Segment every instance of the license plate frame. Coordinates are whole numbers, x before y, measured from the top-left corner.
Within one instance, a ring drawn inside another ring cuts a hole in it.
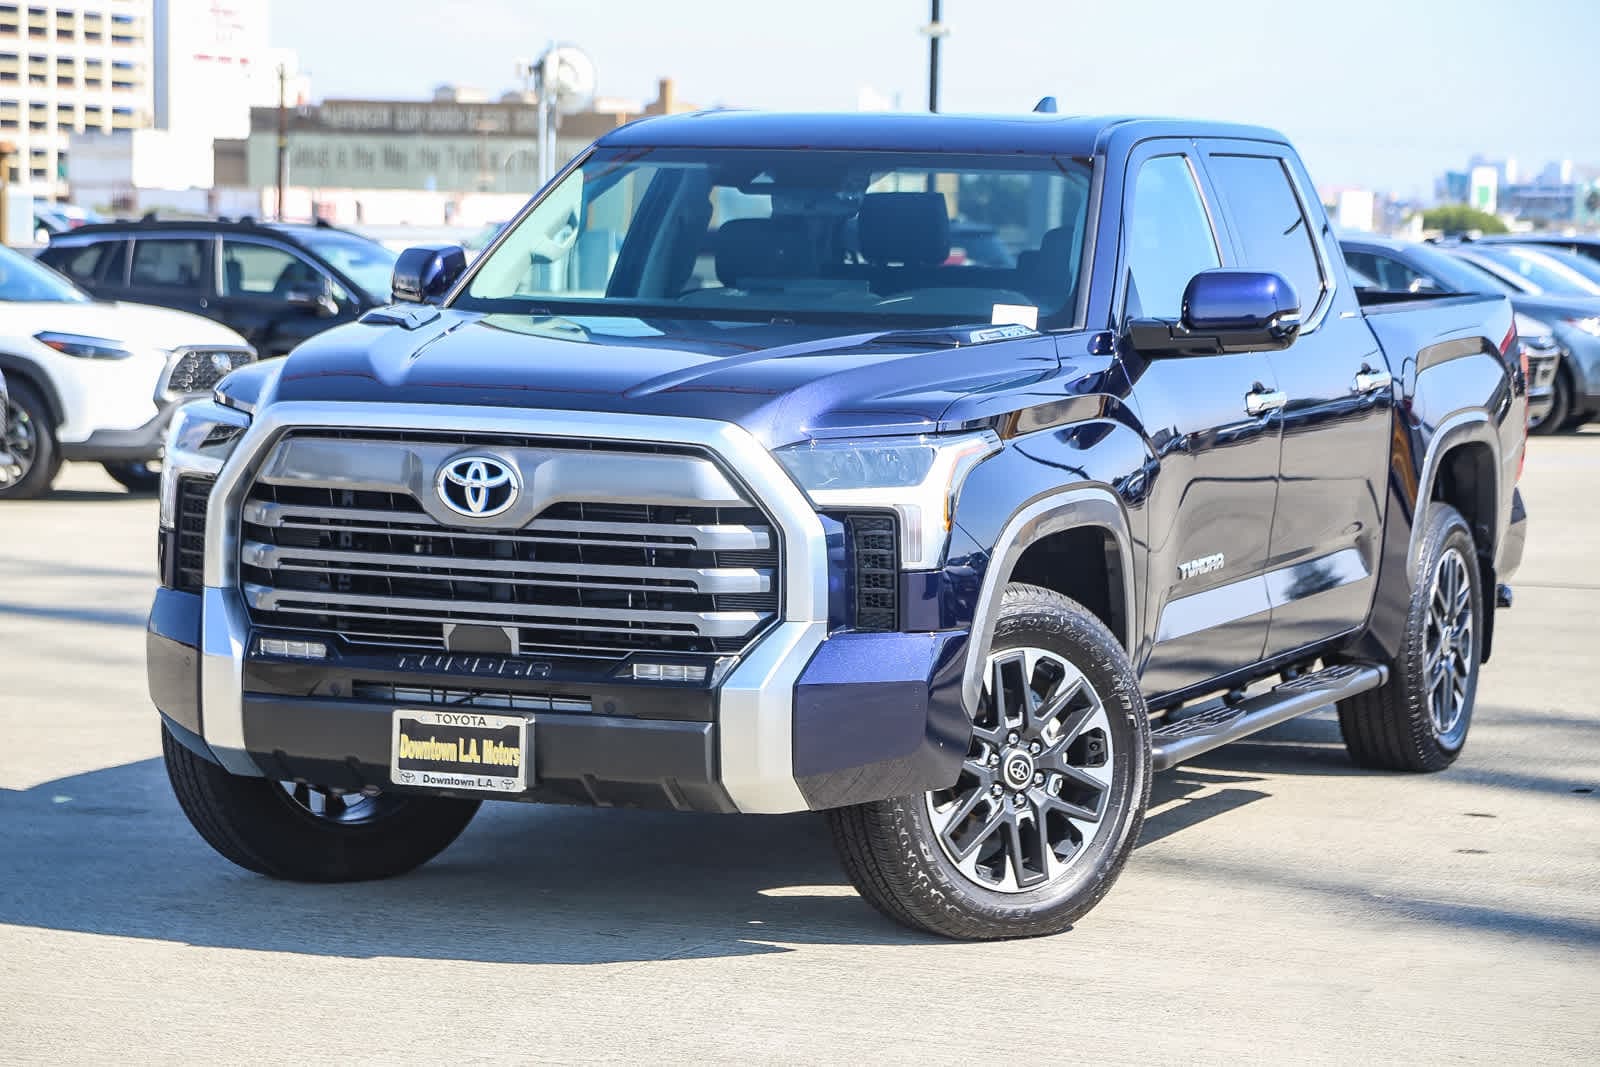
[[[391,714],[390,776],[392,784],[408,788],[511,794],[526,792],[532,779],[534,732],[532,715],[496,715],[467,710],[396,708]],[[513,753],[516,762],[507,763]]]

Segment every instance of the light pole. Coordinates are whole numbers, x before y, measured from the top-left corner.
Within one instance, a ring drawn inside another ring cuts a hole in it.
[[[929,39],[929,52],[928,107],[930,112],[938,113],[939,108],[939,69],[941,40],[951,32],[941,21],[941,0],[931,0],[931,10],[930,23],[921,30]]]

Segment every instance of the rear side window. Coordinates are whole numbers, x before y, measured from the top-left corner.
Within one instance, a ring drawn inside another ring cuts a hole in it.
[[[1426,288],[1438,288],[1437,282],[1427,276],[1406,266],[1393,258],[1368,252],[1348,251],[1344,255],[1351,268],[1360,272],[1375,283],[1379,289],[1390,292],[1416,292]]]
[[[165,238],[152,238],[137,240],[133,253],[130,284],[134,286],[193,288],[202,282],[204,259],[204,241],[197,239]]]
[[[1134,200],[1127,222],[1127,262],[1130,278],[1130,314],[1170,320],[1180,319],[1183,294],[1194,274],[1221,266],[1214,235],[1190,165],[1183,155],[1154,157],[1142,164],[1135,180]]]
[[[1302,312],[1309,315],[1322,299],[1324,279],[1308,221],[1282,161],[1275,157],[1220,155],[1210,157],[1210,172],[1241,244],[1244,269],[1276,272],[1291,284],[1300,302]]]

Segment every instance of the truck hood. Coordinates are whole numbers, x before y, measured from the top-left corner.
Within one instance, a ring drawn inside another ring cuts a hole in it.
[[[206,318],[180,311],[130,303],[53,301],[49,302],[7,302],[0,306],[0,333],[9,338],[29,338],[42,331],[60,332],[115,341],[133,350],[169,350],[185,346],[212,345],[246,346],[244,339],[227,327]]]
[[[738,423],[771,448],[810,437],[938,431],[987,417],[980,398],[1016,392],[1061,372],[1053,337],[1031,334],[974,345],[959,331],[854,331],[838,327],[604,317],[573,319],[445,311],[413,328],[368,319],[317,335],[285,358],[272,400],[477,405],[702,417]]]

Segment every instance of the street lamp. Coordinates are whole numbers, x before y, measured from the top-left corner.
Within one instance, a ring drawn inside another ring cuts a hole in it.
[[[950,29],[941,22],[941,0],[931,0],[931,11],[930,22],[920,31],[929,38],[929,102],[928,107],[930,112],[939,112],[939,74],[940,44],[942,39],[950,34]]]

